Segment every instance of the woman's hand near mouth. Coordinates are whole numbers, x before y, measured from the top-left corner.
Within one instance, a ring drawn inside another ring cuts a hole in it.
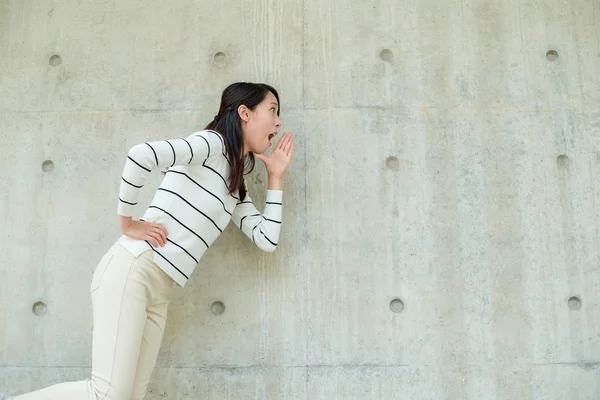
[[[284,133],[271,153],[270,156],[265,156],[261,154],[256,154],[256,157],[264,163],[270,178],[282,178],[290,163],[294,148],[294,144],[293,142],[294,138],[292,133]]]

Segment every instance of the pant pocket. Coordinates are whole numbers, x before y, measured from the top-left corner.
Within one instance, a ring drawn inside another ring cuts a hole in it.
[[[93,275],[90,288],[90,293],[91,293],[99,288],[102,282],[103,277],[106,270],[108,266],[112,260],[114,256],[112,251],[103,256],[96,268]]]

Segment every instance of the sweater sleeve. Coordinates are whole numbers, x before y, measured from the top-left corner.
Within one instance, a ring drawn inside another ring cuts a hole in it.
[[[283,194],[282,190],[267,190],[266,201],[263,215],[257,210],[248,194],[243,202],[238,202],[232,216],[232,220],[237,227],[247,236],[262,250],[268,252],[274,252],[278,243],[282,219],[282,200]]]
[[[224,143],[222,137],[214,131],[201,131],[192,134],[186,138],[174,139],[148,142],[137,144],[129,150],[122,173],[119,191],[119,201],[117,213],[122,216],[132,216],[135,206],[138,202],[140,191],[148,179],[148,175],[155,169],[167,169],[176,165],[185,165],[202,164],[209,158],[219,152],[224,153]]]

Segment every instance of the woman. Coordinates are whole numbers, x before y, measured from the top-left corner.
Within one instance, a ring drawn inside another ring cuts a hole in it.
[[[261,155],[268,149],[280,126],[278,92],[267,84],[235,83],[223,90],[219,112],[206,128],[185,138],[143,143],[130,148],[120,183],[118,213],[123,235],[103,257],[95,270],[90,287],[93,309],[92,377],[88,380],[60,384],[13,398],[17,400],[86,400],[91,399],[116,400],[143,399],[157,358],[164,331],[170,292],[175,284],[184,287],[203,254],[225,228],[231,219],[262,251],[274,251],[278,242],[282,218],[282,179],[294,151],[293,134],[284,134],[269,157]],[[268,191],[263,215],[255,208],[245,186],[244,173],[254,167],[254,154],[265,164],[268,174]],[[131,218],[147,175],[156,169],[166,170],[165,176],[144,216],[138,221]]]

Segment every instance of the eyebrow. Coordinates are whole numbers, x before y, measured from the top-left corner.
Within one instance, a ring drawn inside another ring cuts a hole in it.
[[[274,106],[278,107],[278,104],[274,102],[272,102],[271,105],[276,105]]]

